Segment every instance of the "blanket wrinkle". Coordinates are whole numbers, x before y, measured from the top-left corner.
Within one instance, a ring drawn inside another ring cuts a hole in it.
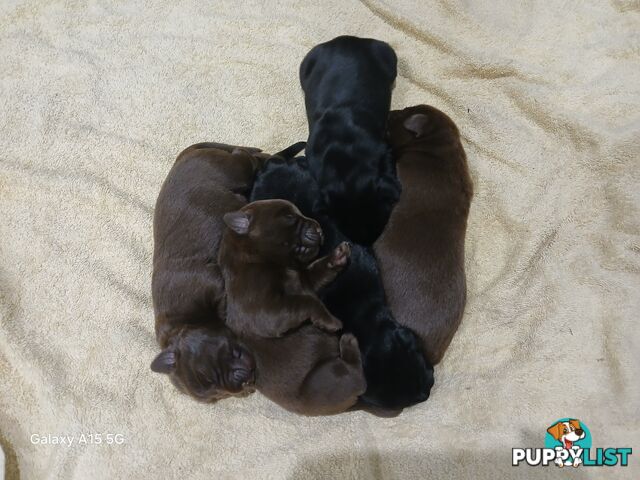
[[[526,176],[527,172],[526,168],[524,166],[509,159],[507,155],[500,154],[499,152],[476,141],[461,133],[461,137],[465,144],[474,148],[474,150],[482,154],[485,159],[493,159],[499,165],[503,165],[517,172],[522,177]]]
[[[430,31],[422,31],[415,27],[411,22],[393,15],[373,1],[367,0],[358,0],[361,4],[377,17],[394,29],[401,31],[408,36],[431,47],[436,49],[444,54],[458,56],[462,56],[464,52],[456,51],[450,42],[440,38]]]
[[[134,194],[116,186],[113,182],[92,173],[80,170],[71,171],[65,168],[56,168],[36,167],[25,165],[21,163],[3,159],[2,162],[3,167],[11,169],[26,171],[35,176],[43,176],[46,180],[57,181],[63,181],[69,184],[85,184],[84,186],[97,187],[122,201],[122,202],[141,210],[146,216],[152,216],[153,212],[153,208],[142,201],[136,198]]]
[[[511,99],[516,107],[523,113],[523,117],[528,118],[537,126],[541,129],[555,135],[562,135],[575,145],[578,151],[592,152],[597,148],[598,144],[597,134],[580,125],[578,121],[571,122],[565,119],[556,116],[543,110],[544,107],[538,103],[537,99],[524,98],[520,92],[514,92],[506,89],[507,96]]]
[[[636,446],[640,440],[637,313],[640,309],[640,118],[639,3],[634,0],[551,2],[496,0],[362,0],[358,2],[287,0],[280,2],[114,1],[17,0],[0,3],[0,333],[0,437],[7,479],[218,478],[222,479],[405,478],[565,478],[567,473],[554,467],[511,467],[511,448],[543,446],[546,428],[559,417],[572,416],[589,426],[596,446]],[[440,108],[453,118],[461,132],[475,189],[469,220],[466,250],[468,301],[461,327],[435,373],[436,383],[429,400],[394,418],[376,418],[359,411],[312,420],[287,413],[258,394],[205,406],[185,396],[148,368],[156,353],[151,293],[153,204],[176,155],[188,145],[206,140],[256,146],[270,153],[307,137],[307,121],[297,73],[300,61],[312,46],[344,33],[389,41],[400,58],[392,108],[424,103]],[[123,445],[35,445],[30,435],[123,434]],[[637,478],[635,465],[606,469],[612,478]],[[602,472],[579,467],[570,475],[588,479]]]
[[[415,78],[410,67],[404,63],[403,59],[399,59],[398,66],[398,79],[396,79],[396,83],[403,80],[407,81],[412,85],[441,99],[449,105],[452,106],[459,106],[459,103],[443,88],[432,82]]]

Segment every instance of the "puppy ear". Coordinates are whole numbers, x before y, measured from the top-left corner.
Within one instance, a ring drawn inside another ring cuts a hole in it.
[[[576,429],[581,429],[581,426],[579,420],[575,419],[570,419],[569,421],[570,425],[571,425]]]
[[[561,436],[562,436],[561,431],[562,424],[560,422],[550,426],[547,430],[547,432],[552,435],[552,437],[556,440],[560,440]]]
[[[246,235],[248,232],[251,218],[249,214],[245,212],[239,211],[226,213],[223,217],[223,222],[232,230],[236,233],[240,235]]]
[[[411,116],[404,120],[403,125],[407,130],[415,134],[416,137],[418,138],[426,133],[426,126],[428,123],[428,116],[424,114],[418,113]]]
[[[171,373],[175,370],[176,366],[176,355],[174,351],[168,348],[160,353],[153,361],[151,364],[151,370],[157,373],[163,373],[167,374]]]
[[[266,158],[269,158],[269,155],[263,153],[258,149],[250,149],[256,152],[249,151],[251,150],[244,147],[237,147],[230,153],[235,157],[239,157],[243,160],[248,161],[253,171],[256,172],[262,167],[264,162]]]

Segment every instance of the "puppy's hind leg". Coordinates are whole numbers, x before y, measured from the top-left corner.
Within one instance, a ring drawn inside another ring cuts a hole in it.
[[[366,389],[366,382],[363,373],[357,341],[353,335],[345,334],[340,338],[340,357],[334,358],[320,364],[308,375],[300,391],[301,399],[315,415],[329,415],[344,412],[355,404],[358,398]]]

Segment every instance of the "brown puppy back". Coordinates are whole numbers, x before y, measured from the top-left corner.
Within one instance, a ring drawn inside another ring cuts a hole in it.
[[[464,246],[467,221],[473,189],[465,154],[456,125],[448,116],[433,107],[422,105],[391,112],[388,125],[389,140],[396,160],[398,177],[402,185],[402,194],[382,235],[375,244],[375,251],[378,257],[384,285],[391,309],[399,323],[414,330],[421,338],[428,361],[434,365],[441,360],[461,321],[466,300],[466,282],[464,268]]]
[[[241,395],[251,392],[254,378],[255,362],[251,353],[224,324],[225,299],[224,284],[217,262],[217,252],[224,227],[222,218],[225,213],[242,207],[247,202],[241,194],[249,192],[260,158],[256,158],[258,149],[241,150],[237,147],[220,144],[198,144],[188,148],[179,155],[164,183],[159,194],[154,215],[154,246],[152,292],[155,315],[156,336],[162,350],[150,365],[154,372],[167,374],[178,389],[201,401],[212,402],[230,395]]]
[[[241,195],[250,190],[258,162],[255,157],[241,150],[233,152],[207,147],[201,148],[190,147],[178,156],[161,189],[154,214],[154,245],[152,291],[156,321],[156,332],[161,347],[166,346],[166,336],[167,332],[186,323],[207,322],[212,321],[212,315],[224,313],[224,285],[217,263],[217,253],[224,226],[222,218],[225,213],[241,208],[247,200]]]

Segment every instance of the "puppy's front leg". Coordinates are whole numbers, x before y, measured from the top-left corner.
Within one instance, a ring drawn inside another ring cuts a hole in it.
[[[331,333],[339,331],[343,326],[341,321],[332,315],[318,298],[314,297],[308,297],[311,299],[313,307],[312,308],[310,320],[317,328]]]
[[[310,288],[316,292],[333,281],[336,277],[344,268],[347,264],[351,254],[351,248],[348,242],[343,242],[336,247],[332,253],[315,261],[309,265],[304,273],[305,279]]]
[[[342,327],[342,323],[336,318],[331,315],[319,299],[310,295],[286,295],[279,301],[272,300],[271,309],[262,311],[262,317],[254,328],[254,332],[261,336],[268,338],[280,337],[289,331],[299,327],[305,322],[310,320],[317,328],[331,332],[339,331]]]
[[[296,306],[290,312],[289,317],[297,319],[297,323],[294,319],[294,328],[309,320],[318,328],[330,332],[336,332],[342,328],[342,322],[332,315],[317,297],[309,295],[295,295],[287,297],[287,303]]]

